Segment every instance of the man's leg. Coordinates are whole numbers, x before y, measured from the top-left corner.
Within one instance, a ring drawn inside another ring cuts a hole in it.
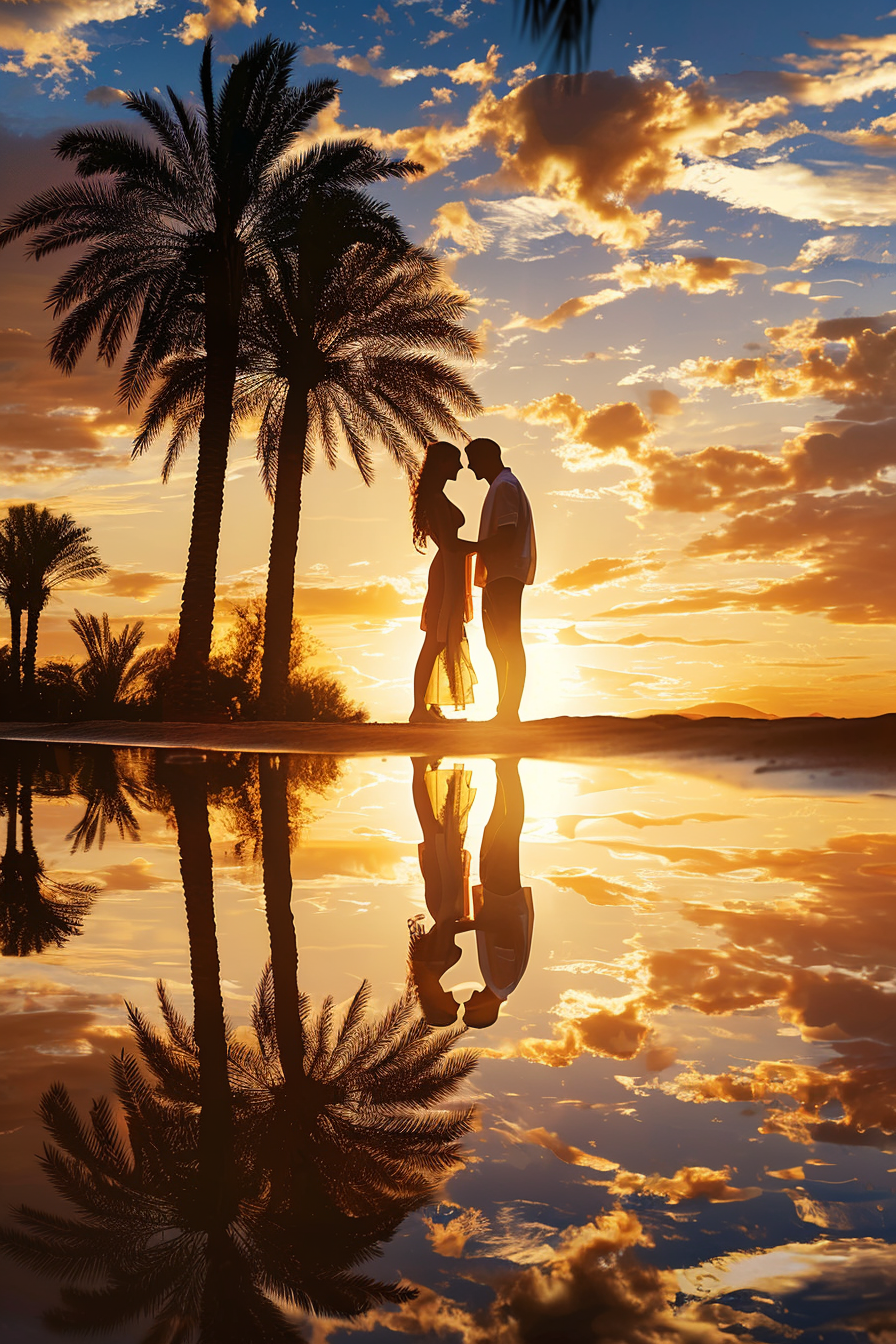
[[[483,618],[487,644],[494,660],[498,677],[499,698],[497,717],[517,720],[526,677],[526,660],[521,634],[521,603],[523,582],[510,578],[500,578],[486,585],[483,601]]]

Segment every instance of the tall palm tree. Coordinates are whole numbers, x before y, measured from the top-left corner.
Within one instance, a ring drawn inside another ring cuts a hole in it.
[[[143,639],[143,622],[138,620],[133,626],[126,624],[117,636],[112,634],[108,614],[103,612],[102,620],[95,615],[82,613],[76,607],[75,616],[69,623],[85,648],[86,659],[77,672],[79,686],[89,711],[101,714],[113,711],[116,705],[127,702],[155,662],[155,653],[151,650],[138,656],[137,650]]]
[[[106,574],[106,568],[90,538],[90,528],[78,525],[68,513],[54,514],[46,508],[29,503],[10,507],[3,525],[9,548],[17,553],[17,573],[23,576],[21,581],[27,615],[27,623],[23,663],[23,685],[26,696],[34,691],[39,619],[55,589],[67,584],[87,582]]]
[[[0,596],[8,608],[10,616],[10,666],[12,682],[12,708],[16,709],[21,682],[21,623],[26,604],[26,557],[22,540],[10,517],[6,516],[0,523]]]
[[[38,194],[13,214],[0,232],[0,246],[30,232],[30,253],[38,258],[74,244],[89,244],[86,252],[57,283],[49,296],[56,316],[63,316],[51,343],[51,357],[57,367],[70,372],[95,334],[99,356],[111,365],[127,339],[132,345],[120,381],[120,396],[131,408],[145,396],[161,360],[178,348],[201,348],[206,354],[191,537],[182,600],[174,695],[181,713],[203,707],[203,679],[211,645],[216,567],[243,302],[250,286],[291,243],[294,221],[307,194],[418,172],[417,166],[394,162],[358,141],[320,147],[296,159],[287,155],[316,115],[333,100],[339,88],[333,80],[314,81],[300,90],[289,85],[297,48],[269,37],[248,49],[231,68],[217,94],[213,88],[211,40],[205,46],[199,72],[201,107],[193,110],[168,88],[169,106],[147,93],[131,93],[124,103],[152,132],[152,142],[111,125],[70,130],[58,140],[57,155],[76,162],[80,180]]]
[[[283,269],[279,282],[260,294],[250,334],[252,389],[262,416],[257,448],[274,502],[265,609],[265,637],[260,694],[261,716],[282,719],[287,697],[296,561],[304,474],[312,467],[315,444],[321,444],[329,466],[335,467],[341,437],[366,485],[373,483],[371,443],[379,442],[410,476],[416,463],[411,444],[421,445],[438,433],[463,434],[456,415],[472,415],[482,408],[480,400],[460,372],[442,357],[471,360],[477,348],[475,337],[461,325],[467,300],[445,285],[438,261],[419,249],[386,250],[359,243],[346,250],[329,247],[333,234],[317,227],[311,211],[309,242],[299,253],[300,263]]]

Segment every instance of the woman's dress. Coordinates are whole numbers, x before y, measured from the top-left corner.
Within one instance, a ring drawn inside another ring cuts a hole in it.
[[[441,543],[454,538],[465,520],[462,512],[442,494],[431,534],[438,548],[429,570],[428,585],[420,627],[427,633],[433,632],[444,647],[435,662],[425,696],[428,705],[451,705],[462,709],[473,702],[473,687],[477,681],[470,658],[465,625],[472,617],[472,555],[450,549]]]

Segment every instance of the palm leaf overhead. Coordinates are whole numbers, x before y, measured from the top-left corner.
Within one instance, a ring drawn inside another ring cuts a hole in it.
[[[543,41],[563,70],[575,69],[580,72],[587,69],[590,58],[592,30],[600,0],[518,0],[522,28],[536,40]]]

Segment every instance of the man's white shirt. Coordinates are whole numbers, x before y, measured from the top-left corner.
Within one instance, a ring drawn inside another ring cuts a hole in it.
[[[474,580],[477,587],[500,578],[512,578],[530,585],[534,580],[536,561],[536,545],[531,506],[520,483],[509,468],[504,467],[492,483],[484,501],[480,520],[479,541],[493,537],[502,526],[515,528],[514,540],[501,555],[487,562],[481,554],[477,553]]]

